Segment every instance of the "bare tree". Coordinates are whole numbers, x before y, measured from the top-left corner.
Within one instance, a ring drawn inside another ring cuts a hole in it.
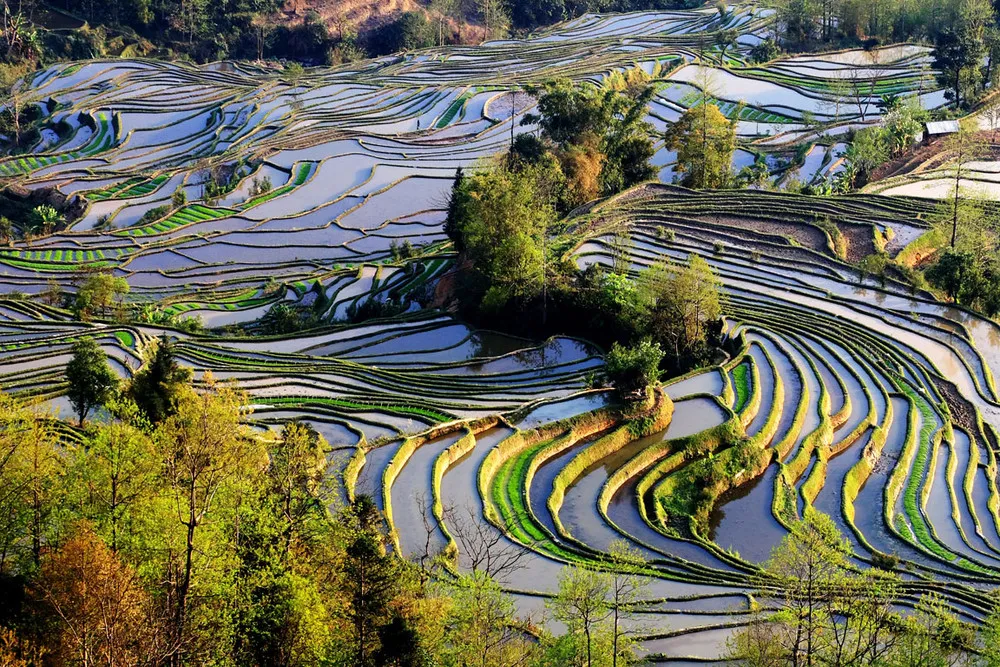
[[[996,135],[997,131],[1000,126],[1000,97],[993,97],[987,103],[981,112],[981,116],[986,123],[986,127],[991,131],[991,135],[992,141],[996,142]]]
[[[612,611],[613,644],[612,665],[617,667],[619,655],[631,650],[622,640],[639,632],[638,628],[623,630],[621,624],[622,618],[630,614],[636,603],[642,599],[646,590],[646,582],[641,575],[641,570],[645,563],[641,555],[624,540],[616,540],[610,544],[610,553],[614,568],[608,575],[610,587],[608,605]]]
[[[529,552],[525,548],[510,541],[496,528],[481,518],[478,511],[468,505],[459,510],[453,507],[444,508],[443,513],[445,523],[457,543],[460,554],[464,556],[472,572],[483,572],[494,580],[503,581],[515,572],[525,567],[522,561]]]

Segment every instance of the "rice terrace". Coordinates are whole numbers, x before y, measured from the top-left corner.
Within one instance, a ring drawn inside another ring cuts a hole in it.
[[[1000,324],[997,105],[985,74],[978,99],[950,84],[940,44],[920,38],[805,51],[789,48],[788,10],[769,2],[667,10],[593,12],[475,44],[444,44],[319,66],[246,58],[198,62],[123,55],[51,62],[25,74],[5,98],[30,145],[8,141],[0,172],[4,187],[0,253],[0,387],[52,430],[58,450],[89,450],[93,430],[127,420],[119,401],[78,399],[71,370],[85,340],[94,340],[122,387],[157,363],[157,349],[169,349],[198,394],[238,390],[239,425],[254,442],[277,442],[294,422],[320,435],[330,511],[371,498],[386,552],[418,564],[432,585],[484,568],[514,603],[517,636],[542,645],[577,622],[552,610],[567,570],[626,574],[639,593],[625,605],[629,660],[678,665],[714,664],[746,649],[747,628],[797,623],[768,614],[801,609],[789,575],[772,569],[783,541],[819,514],[851,582],[891,579],[887,618],[947,617],[967,665],[990,652],[975,633],[993,623],[1000,575]],[[168,596],[168,659],[100,664],[342,664],[313,657],[290,661],[210,661],[194,639],[199,571],[191,538],[184,595]],[[461,216],[516,197],[525,178],[532,181],[517,214],[553,216],[524,237],[536,255],[504,255],[506,235],[463,233]],[[47,555],[72,529],[61,527],[3,552],[24,553],[45,582]],[[652,377],[628,391],[616,368],[655,347]],[[629,151],[639,135],[652,146],[636,178],[629,158],[611,175],[613,150]],[[715,300],[666,308],[681,276]],[[583,98],[605,105],[601,121],[565,110]],[[204,517],[239,494],[204,490]],[[575,135],[553,120],[560,113],[601,129]],[[721,159],[697,138],[710,122],[718,131]],[[587,658],[545,664],[599,665],[587,626]],[[354,664],[417,664],[366,656],[362,639]],[[901,115],[909,123],[898,146],[891,143]],[[193,490],[189,537],[199,527]],[[105,520],[83,512],[100,537]],[[847,660],[822,664],[922,664]],[[838,607],[827,618],[853,617]]]

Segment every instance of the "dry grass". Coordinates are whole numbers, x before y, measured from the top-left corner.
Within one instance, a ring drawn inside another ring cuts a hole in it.
[[[439,19],[438,15],[429,11],[427,2],[416,0],[286,0],[278,19],[283,22],[293,24],[300,22],[310,12],[317,12],[334,37],[346,32],[363,34],[387,24],[403,13],[417,11],[425,12],[430,20],[436,23]],[[465,22],[460,23],[450,18],[446,20],[445,34],[458,39],[464,43],[480,43],[484,38],[483,27]]]

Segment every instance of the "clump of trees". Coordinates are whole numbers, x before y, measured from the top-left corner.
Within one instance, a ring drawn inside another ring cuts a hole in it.
[[[234,385],[203,377],[197,393],[175,361],[170,342],[163,340],[134,380],[120,394],[108,387],[102,400],[115,419],[88,424],[71,443],[61,441],[56,423],[0,393],[0,486],[0,584],[6,595],[0,623],[0,663],[62,665],[89,664],[137,665],[210,664],[388,666],[585,664],[634,664],[631,615],[643,591],[642,561],[623,544],[613,547],[614,574],[566,567],[550,609],[569,631],[554,637],[517,614],[513,599],[500,586],[518,571],[525,550],[506,546],[472,509],[467,522],[455,508],[442,509],[471,569],[457,575],[443,571],[435,553],[411,562],[388,552],[383,518],[371,499],[361,494],[350,505],[341,505],[328,459],[330,445],[308,424],[293,421],[265,436],[245,425],[247,397]],[[92,370],[106,365],[98,346],[81,343],[74,357]],[[77,372],[74,390],[94,384]],[[155,394],[157,400],[139,405],[135,399]]]
[[[513,146],[512,155],[523,162],[546,170],[553,181],[549,188],[556,208],[563,212],[598,197],[614,194],[655,176],[656,172],[649,162],[654,153],[651,138],[653,129],[644,119],[647,106],[653,94],[646,75],[640,70],[634,70],[622,85],[606,85],[600,88],[578,85],[564,78],[529,90],[537,99],[538,114],[526,114],[521,124],[538,124],[542,136],[521,135]]]
[[[629,275],[628,238],[626,229],[610,230],[615,262],[609,271],[595,266],[583,271],[562,260],[565,247],[551,248],[550,232],[559,216],[599,196],[609,196],[653,177],[651,130],[642,118],[651,92],[644,73],[631,72],[609,79],[603,88],[583,88],[561,80],[532,91],[538,98],[538,114],[524,120],[540,127],[540,136],[518,135],[508,154],[478,168],[472,174],[456,173],[444,228],[459,253],[463,279],[456,282],[456,295],[465,315],[487,327],[536,336],[559,334],[581,335],[613,350],[615,384],[620,386],[624,398],[632,395],[656,376],[657,366],[672,371],[685,370],[712,358],[719,339],[721,308],[718,281],[705,259],[694,257],[684,266],[657,265],[637,279]],[[730,122],[724,119],[728,155],[721,149],[701,175],[718,172],[723,161],[727,175],[735,140]]]
[[[759,596],[768,602],[753,600],[751,622],[728,642],[728,659],[744,667],[782,667],[794,665],[835,665],[882,666],[970,664],[970,650],[975,644],[974,632],[960,622],[942,601],[931,593],[920,598],[908,613],[901,613],[895,605],[901,591],[901,579],[896,573],[873,568],[858,572],[850,563],[851,548],[829,517],[809,508],[804,519],[793,523],[787,536],[775,547],[759,578]],[[983,664],[991,664],[996,648],[989,648],[989,638],[998,621],[996,615],[987,623],[987,658]]]
[[[447,230],[458,241],[464,256],[469,262],[483,289],[480,305],[486,312],[497,311],[513,301],[520,303],[530,300],[540,294],[545,276],[546,251],[545,246],[547,232],[556,215],[543,188],[547,176],[540,167],[529,163],[512,165],[505,159],[490,168],[480,170],[469,176],[458,175],[449,210]]]
[[[924,271],[927,281],[956,302],[992,317],[1000,313],[1000,218],[991,202],[967,198],[961,198],[956,206],[950,200],[942,203],[935,231],[943,240],[954,234],[955,244],[942,249],[935,261]]]
[[[76,294],[72,304],[73,313],[82,321],[88,321],[96,316],[106,317],[113,311],[120,319],[124,305],[123,299],[129,293],[129,286],[127,281],[124,277],[116,276],[110,271],[100,269],[85,272],[78,278]]]
[[[929,118],[929,114],[914,101],[903,100],[894,96],[884,96],[880,104],[883,110],[883,117],[878,125],[856,131],[845,152],[845,168],[838,176],[838,189],[848,190],[866,183],[874,172],[891,159],[898,157],[911,147],[922,130],[922,124]]]
[[[651,92],[647,84],[632,77],[627,82],[598,89],[560,80],[531,91],[537,98],[539,114],[527,117],[523,122],[538,123],[541,136],[522,134],[513,141],[510,152],[468,174],[457,172],[444,227],[474,279],[462,282],[460,298],[467,308],[494,319],[526,310],[538,313],[537,325],[547,327],[549,305],[571,291],[575,269],[560,265],[547,247],[548,231],[559,215],[598,197],[613,194],[652,177],[656,170],[648,163],[653,154],[650,130],[643,117]]]

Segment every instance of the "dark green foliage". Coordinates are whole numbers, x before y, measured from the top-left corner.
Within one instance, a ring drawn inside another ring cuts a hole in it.
[[[396,299],[382,299],[370,297],[362,301],[357,301],[349,305],[346,311],[346,321],[353,323],[363,322],[371,319],[392,317],[406,311],[407,305]]]
[[[513,145],[513,153],[533,164],[541,164],[541,151],[543,147],[553,154],[566,177],[566,186],[569,191],[569,205],[559,207],[564,210],[599,195],[612,195],[655,176],[657,170],[649,163],[653,155],[652,128],[645,120],[646,108],[655,91],[647,85],[632,91],[599,90],[563,79],[530,90],[538,100],[538,115],[528,114],[521,123],[537,122],[542,130],[542,140],[523,139]],[[593,173],[599,171],[596,187],[591,186]],[[552,174],[555,161],[544,170]]]
[[[374,55],[379,55],[412,50],[432,46],[435,42],[434,30],[423,12],[405,12],[392,22],[384,26],[371,34],[368,40],[369,51]]]
[[[190,380],[192,373],[190,369],[180,366],[176,359],[173,345],[164,333],[159,340],[151,359],[135,374],[128,390],[129,396],[148,420],[155,425],[174,413],[174,404],[177,394]]]
[[[69,384],[68,396],[79,418],[81,427],[91,409],[105,402],[115,390],[119,381],[118,377],[107,363],[107,357],[101,348],[90,338],[83,338],[73,345],[73,355],[66,368],[66,377]]]
[[[171,211],[171,207],[167,205],[162,205],[152,208],[144,213],[135,224],[136,227],[151,223],[167,215]]]
[[[927,270],[926,277],[930,284],[946,293],[949,298],[960,301],[975,270],[973,258],[969,253],[947,250],[934,265]]]
[[[281,335],[295,332],[307,327],[307,322],[299,310],[285,303],[277,303],[268,310],[260,320],[260,331],[265,335]]]
[[[374,654],[379,648],[379,620],[388,615],[397,573],[396,562],[386,553],[378,533],[370,528],[362,528],[354,539],[346,548],[344,568],[345,578],[345,592],[351,604],[350,620],[355,630],[354,645],[355,665],[366,667],[376,664]]]
[[[926,278],[930,284],[946,293],[948,297],[965,306],[979,310],[989,317],[993,317],[1000,313],[1000,267],[997,262],[977,263],[970,252],[948,249],[926,272]]]
[[[646,388],[657,380],[659,367],[664,355],[659,345],[646,338],[633,347],[623,347],[616,342],[606,356],[606,375],[623,400],[630,401],[641,399],[645,394]]]
[[[564,19],[566,11],[565,0],[513,0],[509,3],[511,19],[515,28],[524,29],[532,29],[539,26],[556,23]]]
[[[467,213],[467,202],[468,194],[464,187],[465,177],[463,170],[460,166],[456,171],[448,205],[446,219],[444,225],[444,231],[453,244],[456,251],[461,252],[465,249],[459,227],[460,222]]]
[[[750,58],[753,63],[764,63],[776,59],[781,53],[781,49],[775,40],[771,38],[767,38],[752,47],[750,53]]]
[[[377,665],[388,667],[420,667],[433,664],[433,660],[424,649],[421,644],[419,632],[402,616],[396,613],[390,622],[378,628],[378,635],[380,642],[380,648],[375,652],[374,660]]]

